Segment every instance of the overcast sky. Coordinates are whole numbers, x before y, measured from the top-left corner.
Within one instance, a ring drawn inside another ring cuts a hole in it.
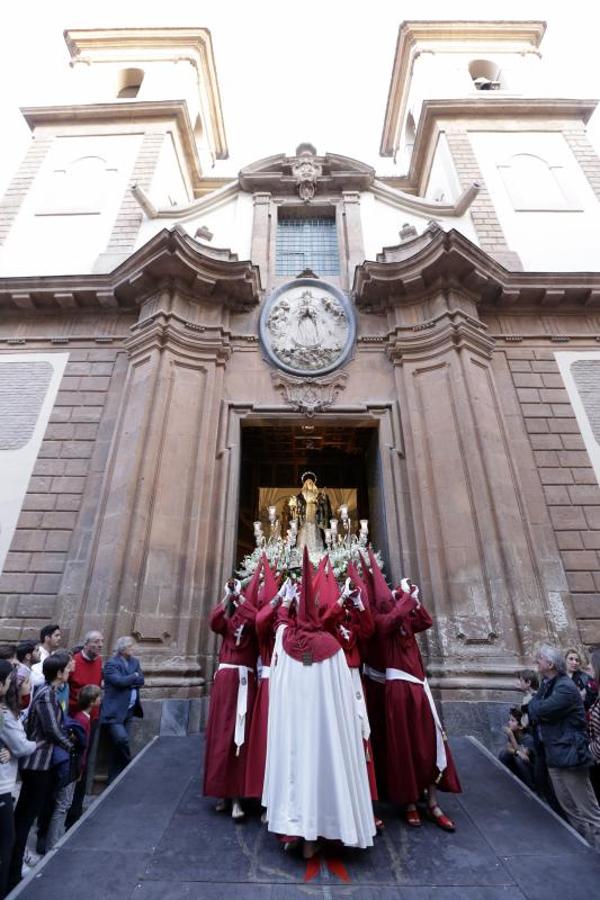
[[[29,145],[29,132],[19,112],[19,106],[61,102],[60,84],[69,76],[69,56],[63,37],[63,29],[83,27],[199,26],[211,29],[224,115],[230,158],[216,164],[210,175],[235,175],[241,166],[279,152],[292,153],[300,141],[312,141],[320,152],[330,151],[364,160],[383,174],[392,171],[391,162],[377,156],[399,24],[406,19],[543,19],[549,24],[541,47],[549,74],[556,84],[556,97],[600,97],[600,56],[598,50],[599,9],[587,0],[541,0],[506,0],[484,4],[473,0],[367,0],[321,0],[317,2],[290,3],[279,0],[215,0],[209,3],[185,0],[105,0],[101,3],[84,0],[24,0],[17,4],[3,2],[0,9],[0,113],[3,129],[0,145],[0,193]],[[600,149],[600,113],[595,113],[589,129],[596,147]]]

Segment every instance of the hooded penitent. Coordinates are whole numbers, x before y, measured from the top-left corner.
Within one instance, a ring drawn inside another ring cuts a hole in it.
[[[318,610],[314,602],[313,585],[313,574],[306,546],[303,558],[301,592],[300,601],[296,620],[287,627],[283,639],[283,650],[294,659],[307,665],[311,665],[330,658],[340,651],[340,645],[332,635],[324,631],[320,622]]]
[[[257,609],[262,608],[265,604],[270,602],[276,595],[278,591],[278,584],[274,574],[269,564],[267,556],[263,552],[262,560],[263,581],[258,592],[257,604]]]
[[[261,572],[263,567],[263,561],[262,558],[246,587],[242,592],[247,601],[251,606],[255,607],[257,606]]]
[[[388,585],[378,564],[375,555],[369,546],[368,551],[373,583],[373,603],[376,610],[381,613],[390,612],[393,606],[393,599],[391,590]]]

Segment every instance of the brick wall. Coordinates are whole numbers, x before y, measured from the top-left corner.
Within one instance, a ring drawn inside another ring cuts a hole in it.
[[[4,620],[1,634],[8,639],[31,632],[59,614],[56,603],[87,479],[90,474],[93,450],[115,364],[117,349],[71,350],[67,365],[33,473],[0,581],[0,614]]]
[[[471,205],[470,211],[473,222],[481,247],[493,254],[496,251],[508,251],[508,246],[492,200],[486,186],[467,132],[456,132],[448,131],[446,135],[453,160],[460,183],[463,189],[471,186],[474,182],[478,182],[481,186],[479,193]]]
[[[585,130],[573,128],[565,128],[563,132],[566,139],[581,168],[586,176],[597,197],[600,198],[600,158],[588,138]]]
[[[573,600],[582,640],[587,645],[600,645],[600,489],[553,353],[547,350],[517,348],[506,351],[514,385],[519,401],[537,468],[542,485]]]
[[[52,138],[38,138],[33,140],[17,172],[13,178],[0,202],[0,246],[4,243],[18,214],[21,205],[35,178],[52,142]]]
[[[143,216],[142,210],[130,190],[131,186],[137,184],[145,190],[149,189],[156,169],[162,144],[165,138],[164,133],[150,133],[145,135],[134,165],[130,181],[127,188],[106,249],[106,253],[119,253],[126,254],[133,250]]]

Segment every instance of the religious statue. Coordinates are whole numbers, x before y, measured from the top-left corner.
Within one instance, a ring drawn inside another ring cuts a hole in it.
[[[331,504],[327,494],[317,487],[317,477],[314,472],[307,471],[302,476],[302,489],[297,495],[290,497],[288,504],[290,512],[290,518],[297,521],[298,529],[297,545],[300,550],[306,545],[310,553],[322,553],[324,549],[324,530],[329,524],[332,514]]]

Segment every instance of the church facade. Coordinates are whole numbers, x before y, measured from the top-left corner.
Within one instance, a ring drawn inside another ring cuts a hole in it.
[[[48,621],[58,621],[73,644],[90,628],[102,628],[109,643],[123,633],[138,640],[156,729],[167,701],[179,701],[189,728],[213,670],[214,640],[207,627],[209,613],[243,553],[251,549],[260,488],[299,490],[300,468],[314,470],[322,487],[353,488],[391,582],[407,574],[419,584],[436,623],[425,643],[428,669],[451,730],[484,730],[540,642],[567,646],[600,644],[600,256],[600,162],[585,133],[595,102],[545,96],[542,22],[405,22],[400,28],[381,140],[381,154],[395,159],[398,175],[382,177],[362,162],[301,143],[294,156],[274,155],[243,168],[236,179],[207,177],[211,159],[227,157],[227,145],[210,34],[197,28],[67,31],[73,93],[63,105],[22,109],[34,138],[0,205],[0,600],[2,640],[30,636]]]

